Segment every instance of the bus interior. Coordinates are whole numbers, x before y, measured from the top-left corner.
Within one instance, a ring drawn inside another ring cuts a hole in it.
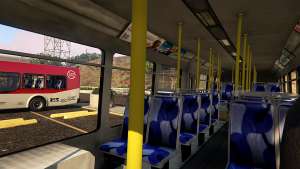
[[[229,0],[225,1],[209,0],[0,0],[0,169],[174,169],[292,169],[300,168],[300,161],[297,128],[299,121],[294,117],[298,110],[297,101],[300,90],[300,60],[296,60],[300,52],[300,1],[292,0],[267,0],[263,1]]]

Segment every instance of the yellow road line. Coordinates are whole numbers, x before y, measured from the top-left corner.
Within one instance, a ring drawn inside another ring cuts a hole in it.
[[[16,119],[0,120],[0,129],[9,128],[21,126],[35,124],[37,123],[37,120],[35,119],[24,120],[23,118],[16,118]]]
[[[50,117],[52,118],[56,118],[63,117],[65,119],[70,119],[80,117],[90,116],[93,115],[97,115],[97,112],[96,111],[92,112],[84,111],[73,111],[75,112],[59,113],[51,114]]]
[[[85,134],[88,133],[88,132],[84,130],[71,125],[65,123],[54,119],[48,117],[35,112],[31,112],[31,113],[46,119],[56,123],[72,129]]]

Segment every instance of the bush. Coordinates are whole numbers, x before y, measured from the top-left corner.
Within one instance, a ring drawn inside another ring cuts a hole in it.
[[[93,88],[92,94],[99,94],[99,88],[95,88],[94,90]]]

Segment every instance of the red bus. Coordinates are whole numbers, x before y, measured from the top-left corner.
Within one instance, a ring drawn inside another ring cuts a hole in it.
[[[0,110],[3,109],[28,108],[33,111],[38,111],[42,110],[46,107],[68,105],[77,103],[79,98],[80,86],[80,73],[79,68],[36,64],[24,63],[16,62],[0,61]]]

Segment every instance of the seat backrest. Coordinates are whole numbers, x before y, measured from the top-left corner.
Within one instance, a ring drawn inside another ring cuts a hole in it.
[[[265,92],[266,91],[265,87],[263,83],[255,83],[253,87],[253,91],[256,92]]]
[[[196,134],[197,133],[198,115],[199,108],[198,99],[197,95],[184,95],[183,98],[183,102],[181,126],[181,132],[187,132]]]
[[[199,112],[200,117],[199,120],[200,118],[200,123],[208,125],[210,125],[210,113],[209,111],[211,104],[210,98],[208,94],[207,93],[203,93],[199,95],[200,97],[201,102],[200,107],[200,114]]]
[[[214,92],[216,93],[213,93],[211,99],[212,99],[211,102],[212,103],[211,106],[212,106],[211,111],[212,115],[211,113],[212,119],[218,119],[219,117],[219,107],[218,109],[219,105],[219,101],[220,101],[218,93]]]
[[[276,92],[280,92],[280,88],[279,84],[275,83],[267,83],[265,86],[266,91],[268,92],[272,92],[272,93]]]
[[[251,166],[251,168],[262,168],[275,169],[275,158],[274,135],[274,131],[273,112],[271,112],[271,104],[264,102],[242,101],[235,101],[231,104],[230,119],[230,162],[239,165]]]
[[[233,94],[232,91],[233,93],[233,85],[230,83],[225,83],[222,85],[221,94],[221,100],[230,100],[232,98]]]
[[[178,142],[179,129],[181,120],[181,110],[182,112],[181,106],[182,108],[180,97],[176,96],[156,96],[151,99],[152,103],[150,109],[148,125],[147,136],[147,143],[151,145],[158,146],[173,148],[177,148]]]
[[[127,103],[125,108],[124,115],[123,124],[122,133],[121,137],[124,139],[127,139],[128,135],[128,118],[129,104]],[[149,110],[150,104],[149,106],[150,102],[149,100],[150,100],[149,96],[145,96],[144,99],[144,138],[145,138],[147,126]]]

